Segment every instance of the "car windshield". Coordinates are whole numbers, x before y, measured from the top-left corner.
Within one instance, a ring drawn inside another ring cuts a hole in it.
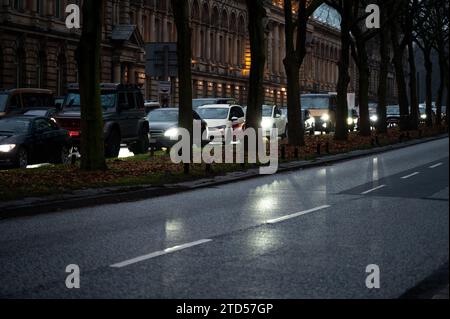
[[[8,119],[2,119],[0,122],[0,134],[3,133],[9,133],[22,134],[28,132],[29,127],[30,123],[30,120],[24,119],[20,119],[10,118]]]
[[[390,115],[398,115],[400,114],[399,107],[400,106],[388,106],[387,109],[387,114]]]
[[[101,95],[101,104],[104,112],[111,112],[115,110],[116,95],[115,93],[107,92],[102,92]],[[74,110],[80,110],[80,94],[78,93],[69,93],[66,98],[64,107],[65,109]]]
[[[272,117],[273,111],[273,107],[269,106],[263,106],[263,111],[262,109],[263,115],[261,116],[266,117]]]
[[[201,107],[201,106],[210,104],[215,103],[215,100],[210,100],[203,99],[199,100],[193,100],[192,104],[194,109]]]
[[[330,103],[330,99],[327,97],[316,97],[305,96],[301,97],[301,103],[303,108],[306,109],[329,109]]]
[[[179,117],[179,112],[180,111],[176,110],[158,109],[149,113],[149,121],[152,122],[177,122]]]
[[[229,110],[226,108],[200,108],[197,112],[200,116],[202,118],[207,120],[210,119],[227,119]]]
[[[6,104],[8,99],[8,95],[6,94],[0,94],[0,112],[4,112],[6,108]]]

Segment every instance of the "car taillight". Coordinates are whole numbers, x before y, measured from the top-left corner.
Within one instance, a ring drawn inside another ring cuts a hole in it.
[[[80,132],[78,131],[70,131],[69,133],[70,137],[78,137],[80,136]]]

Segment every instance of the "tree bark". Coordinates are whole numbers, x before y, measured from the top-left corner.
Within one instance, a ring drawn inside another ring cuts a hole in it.
[[[84,170],[105,170],[106,168],[104,149],[103,123],[101,102],[100,79],[100,66],[103,16],[104,0],[100,1],[96,0],[85,0],[83,6],[83,25],[81,38],[78,46],[77,53],[78,67],[80,78],[79,85],[80,89],[81,109],[81,129],[82,133],[81,138],[81,168]]]
[[[410,128],[416,131],[419,127],[420,120],[420,116],[419,103],[417,93],[417,77],[416,79],[417,70],[415,61],[415,57],[413,43],[412,39],[408,39],[408,57],[410,77],[410,97],[411,107]]]
[[[262,106],[264,102],[264,75],[266,59],[266,46],[265,21],[267,16],[263,0],[246,0],[248,16],[248,28],[250,41],[251,55],[251,66],[249,80],[249,85],[247,107],[247,115],[246,124],[247,128],[252,128],[257,130],[261,127],[262,115]]]
[[[371,136],[371,130],[369,110],[369,101],[368,97],[369,91],[369,73],[368,56],[366,48],[366,43],[356,39],[356,47],[358,52],[354,54],[354,57],[358,68],[359,74],[359,80],[358,78],[359,86],[358,96],[360,115],[360,123],[359,127],[360,135],[365,136]]]
[[[389,70],[389,66],[390,62],[388,51],[388,41],[387,36],[385,32],[389,32],[387,30],[383,30],[379,35],[380,47],[380,70],[378,90],[378,100],[377,111],[378,121],[376,126],[378,133],[387,133],[387,79]],[[384,14],[382,12],[382,17]]]
[[[190,134],[190,155],[192,160],[193,130],[192,92],[192,48],[191,44],[192,38],[192,31],[190,25],[189,6],[189,2],[184,0],[171,0],[172,7],[177,31],[177,49],[178,67],[179,89],[179,127],[187,130]],[[185,174],[189,172],[189,163],[184,163]]]
[[[352,11],[352,0],[343,0],[341,28],[341,51],[339,65],[339,74],[337,86],[337,94],[336,123],[335,139],[346,141],[348,138],[348,129],[347,125],[348,113],[348,101],[347,97],[348,91],[348,86],[350,82],[349,70],[350,58],[350,50],[351,42],[350,31]]]
[[[302,62],[306,53],[307,20],[305,14],[306,4],[306,0],[300,0],[299,17],[298,16],[297,51],[294,42],[294,26],[292,10],[292,0],[285,0],[284,2],[286,45],[286,56],[283,61],[287,78],[287,91],[288,113],[288,132],[289,144],[302,147],[305,143],[304,136],[304,129],[301,103],[300,88],[300,82],[299,75]]]
[[[432,62],[431,57],[432,48],[428,46],[424,48],[423,52],[426,72],[426,116],[427,114],[426,124],[429,128],[433,125],[433,121],[432,102],[433,98],[432,85],[432,78],[433,66]]]
[[[406,87],[404,67],[403,63],[404,53],[405,46],[401,43],[399,43],[399,32],[397,22],[392,22],[390,31],[393,49],[394,53],[393,62],[396,74],[396,81],[397,85],[398,97],[400,112],[400,123],[399,125],[401,130],[409,130],[409,106]]]

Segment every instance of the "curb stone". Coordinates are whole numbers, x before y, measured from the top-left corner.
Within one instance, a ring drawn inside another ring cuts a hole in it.
[[[0,220],[7,218],[29,216],[45,213],[58,212],[64,210],[89,207],[100,205],[134,201],[176,194],[182,192],[208,187],[212,187],[252,178],[268,176],[266,175],[260,175],[258,167],[246,171],[232,172],[225,175],[174,184],[165,185],[162,187],[155,187],[147,185],[126,187],[112,187],[97,189],[88,189],[75,191],[71,193],[55,195],[39,198],[27,198],[25,199],[0,203]],[[327,165],[358,158],[387,152],[433,141],[448,138],[448,134],[444,134],[438,136],[416,140],[365,150],[359,150],[341,154],[319,157],[311,161],[295,161],[287,163],[281,163],[277,174],[292,171]]]

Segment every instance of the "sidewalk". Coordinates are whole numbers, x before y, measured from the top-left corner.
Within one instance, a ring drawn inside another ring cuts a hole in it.
[[[0,202],[0,219],[15,217],[35,215],[42,213],[47,213],[70,209],[87,207],[99,205],[153,198],[206,187],[210,187],[235,182],[252,178],[263,177],[268,175],[260,175],[258,167],[244,171],[232,172],[222,176],[218,176],[175,184],[164,185],[164,187],[155,187],[150,185],[146,185],[126,187],[112,187],[97,189],[91,189],[75,191],[69,194],[59,194],[37,198],[28,198],[16,201]],[[279,173],[321,166],[386,152],[441,139],[448,138],[448,134],[443,134],[438,136],[417,140],[413,140],[402,143],[381,147],[365,150],[360,150],[342,154],[319,157],[314,160],[307,161],[303,160],[279,164]]]

